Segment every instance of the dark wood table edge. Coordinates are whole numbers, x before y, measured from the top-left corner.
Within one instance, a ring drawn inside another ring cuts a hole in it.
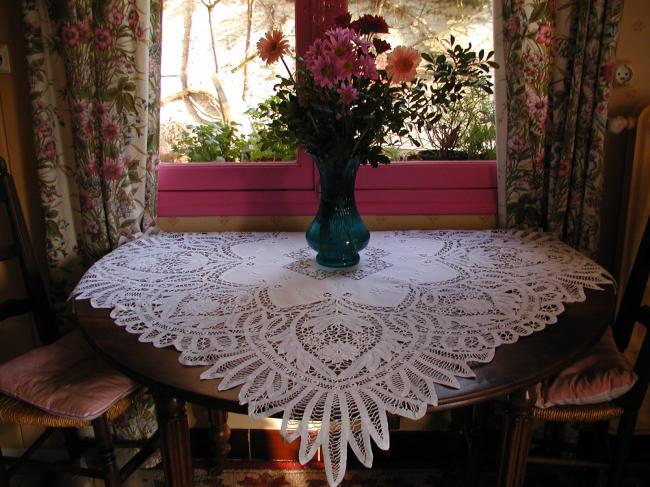
[[[532,425],[532,409],[536,401],[535,384],[561,371],[592,347],[605,329],[611,322],[615,301],[613,286],[604,286],[604,291],[587,291],[592,292],[604,292],[609,298],[612,316],[600,316],[599,333],[594,335],[553,365],[539,369],[533,376],[498,387],[491,388],[489,392],[479,391],[440,400],[437,406],[429,406],[426,414],[462,407],[470,406],[498,399],[507,398],[507,407],[510,412],[504,431],[502,455],[499,470],[499,487],[519,487],[523,485]],[[149,388],[155,397],[161,437],[167,440],[168,447],[163,449],[163,458],[168,457],[165,466],[166,484],[175,487],[188,487],[192,485],[191,461],[189,447],[187,419],[184,409],[185,401],[201,405],[215,412],[222,424],[213,424],[213,429],[221,430],[220,440],[227,439],[228,434],[222,432],[227,428],[225,411],[247,414],[248,407],[237,402],[207,396],[156,381],[114,359],[97,345],[82,323],[80,328],[93,349],[117,370]],[[102,309],[107,314],[111,313],[109,309]],[[278,414],[271,417],[282,417]]]

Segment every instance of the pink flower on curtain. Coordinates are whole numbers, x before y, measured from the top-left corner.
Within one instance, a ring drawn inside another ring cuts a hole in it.
[[[80,206],[81,210],[85,212],[92,210],[93,206],[93,199],[90,194],[86,189],[81,188],[79,191],[80,202]]]
[[[36,24],[28,20],[25,20],[24,25],[24,30],[25,36],[28,40],[29,39],[33,38],[37,33],[38,32],[38,28]]]
[[[607,83],[612,82],[613,78],[614,69],[616,62],[616,58],[612,56],[607,59],[607,61],[601,66],[601,76]]]
[[[40,139],[44,140],[45,139],[52,137],[53,133],[52,127],[49,125],[39,117],[39,118],[35,119],[35,128],[36,132]]]
[[[120,135],[120,128],[118,124],[114,120],[108,119],[104,119],[102,123],[102,129],[101,129],[103,137],[110,141],[114,141],[118,139]]]
[[[50,203],[54,202],[59,196],[59,195],[55,187],[50,185],[39,185],[40,187],[41,198]]]
[[[99,169],[97,165],[96,158],[96,154],[92,154],[88,156],[86,168],[89,177],[95,177],[99,175]]]
[[[571,168],[571,161],[568,159],[562,159],[560,160],[559,169],[559,176],[561,177],[565,177],[569,175]]]
[[[542,149],[538,150],[535,158],[535,166],[538,171],[543,171],[545,166],[544,162],[545,160],[545,151],[542,147]]]
[[[520,152],[524,150],[526,146],[526,142],[524,138],[521,134],[517,133],[508,139],[508,148],[516,152]]]
[[[85,21],[80,21],[75,24],[79,33],[79,43],[85,43],[89,42],[92,34],[90,26],[88,20],[83,20]]]
[[[56,143],[52,140],[48,140],[45,144],[41,146],[39,152],[39,156],[46,159],[51,160],[55,158],[57,153]]]
[[[83,124],[81,128],[83,135],[89,137],[93,136],[94,132],[94,126],[91,120],[87,120]]]
[[[109,105],[105,102],[97,102],[99,103],[95,103],[95,109],[97,116],[100,120],[104,121],[104,119],[110,115],[110,109]]]
[[[553,30],[551,26],[547,24],[544,24],[539,27],[535,39],[535,41],[539,44],[547,46],[550,46],[552,42],[552,38]]]
[[[124,156],[122,155],[115,159],[108,159],[104,161],[103,166],[103,176],[105,180],[109,181],[113,181],[121,179],[123,175],[124,167]]]
[[[128,14],[128,23],[131,28],[135,28],[138,25],[139,21],[139,15],[136,9],[131,9]]]
[[[508,20],[506,24],[505,28],[504,37],[508,40],[514,39],[521,30],[521,25],[520,20],[517,15],[512,15]]]
[[[62,37],[66,45],[71,48],[75,47],[79,41],[79,33],[76,25],[72,24],[68,24],[63,27],[62,32]]]
[[[105,50],[109,48],[113,44],[113,40],[112,35],[109,29],[97,27],[95,30],[95,40],[96,44],[100,49]]]
[[[540,96],[533,88],[528,88],[525,93],[525,98],[527,106],[531,116],[532,127],[541,132],[546,124],[548,104],[547,96]]]
[[[71,103],[71,113],[76,122],[81,126],[82,125],[88,123],[90,117],[89,110],[89,105],[87,100],[76,100]]]
[[[114,25],[118,25],[121,24],[124,18],[124,14],[115,6],[112,6],[112,7],[108,14],[108,21]]]
[[[90,218],[86,218],[84,222],[84,227],[85,231],[89,233],[91,235],[95,236],[100,234],[99,229],[99,227],[96,221],[95,221]]]

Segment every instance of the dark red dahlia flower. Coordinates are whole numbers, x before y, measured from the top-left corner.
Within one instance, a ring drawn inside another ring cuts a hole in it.
[[[391,49],[391,46],[388,42],[378,38],[373,38],[372,41],[374,46],[377,53],[377,54],[381,54]]]
[[[349,12],[347,12],[337,17],[336,16],[335,22],[337,26],[342,27],[349,27],[350,25],[351,20],[351,16]]]
[[[380,16],[375,16],[368,14],[366,14],[350,24],[350,27],[361,34],[375,34],[388,33],[388,26],[384,18]]]

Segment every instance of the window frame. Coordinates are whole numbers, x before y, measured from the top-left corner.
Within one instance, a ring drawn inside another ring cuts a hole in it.
[[[223,163],[161,163],[159,167],[158,198],[158,215],[162,217],[207,216],[292,216],[313,214],[319,205],[319,179],[312,160],[304,151],[300,150],[295,161],[277,162]],[[356,196],[359,209],[363,214],[384,215],[440,215],[444,214],[473,215],[496,215],[497,203],[497,180],[496,161],[419,161],[415,162],[400,162],[375,169],[368,166],[361,166],[357,180]],[[339,14],[347,11],[347,0],[295,0],[296,32],[296,53],[303,54],[308,47]]]

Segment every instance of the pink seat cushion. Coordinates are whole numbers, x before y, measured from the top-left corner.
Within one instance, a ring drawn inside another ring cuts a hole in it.
[[[624,394],[632,388],[638,378],[622,354],[616,347],[611,328],[609,326],[605,333],[589,353],[561,372],[546,384],[537,384],[537,407],[549,407],[559,405],[578,405],[593,404],[610,401]]]
[[[134,382],[112,369],[98,358],[79,331],[75,331],[63,337],[53,344],[34,349],[18,357],[0,365],[0,391],[7,395],[32,405],[53,415],[85,420],[91,420],[97,418],[110,408],[115,402],[133,392],[138,387]]]

